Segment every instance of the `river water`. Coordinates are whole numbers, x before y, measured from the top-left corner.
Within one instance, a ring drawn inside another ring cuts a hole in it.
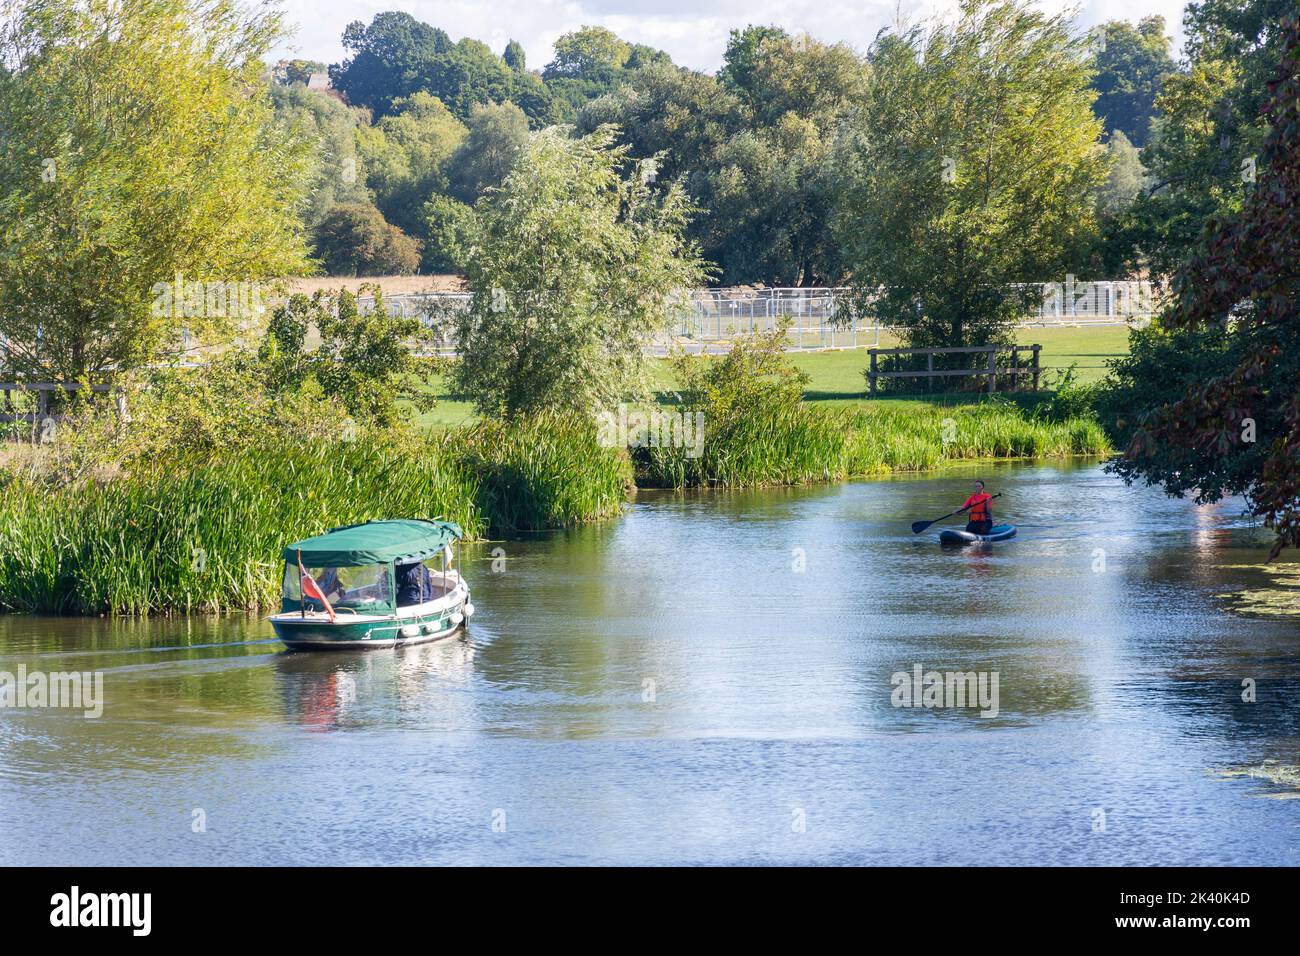
[[[286,654],[264,621],[248,618],[128,621],[0,617],[0,671],[102,671],[105,703],[97,720],[66,709],[0,707],[0,864],[864,863],[881,864],[1300,864],[1300,792],[1274,779],[1300,762],[1300,624],[1233,612],[1221,594],[1260,583],[1264,539],[1233,503],[1207,509],[1123,484],[1084,463],[984,466],[1001,518],[1019,524],[1020,537],[975,551],[942,551],[933,532],[912,536],[908,523],[956,508],[977,473],[757,492],[644,493],[621,519],[564,533],[467,547],[463,558],[478,612],[467,634],[444,643],[393,651]],[[918,664],[923,672],[975,672],[985,678],[986,706],[896,707]]]

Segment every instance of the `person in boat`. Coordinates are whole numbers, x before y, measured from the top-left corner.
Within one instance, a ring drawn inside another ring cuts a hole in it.
[[[985,492],[985,486],[983,480],[976,480],[975,485],[975,492],[964,502],[963,509],[969,509],[968,522],[965,529],[968,533],[984,535],[989,534],[993,526],[990,501],[992,497]]]
[[[406,565],[399,565],[397,569],[397,606],[408,606],[421,604],[433,599],[435,590],[431,572],[424,563],[416,561]]]
[[[322,592],[332,604],[342,600],[346,595],[346,590],[340,579],[338,569],[333,567],[326,567],[321,571],[320,579],[317,583]]]

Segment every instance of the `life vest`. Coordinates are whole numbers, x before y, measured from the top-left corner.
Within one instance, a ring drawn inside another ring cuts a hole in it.
[[[992,500],[992,496],[984,493],[978,493],[970,496],[966,503],[969,508],[968,520],[974,522],[991,520],[990,508],[988,502]]]

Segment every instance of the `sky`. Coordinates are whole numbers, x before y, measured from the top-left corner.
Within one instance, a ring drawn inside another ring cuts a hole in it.
[[[296,34],[275,51],[276,56],[296,56],[332,63],[345,58],[340,39],[345,25],[357,19],[367,24],[379,12],[398,9],[447,32],[455,41],[467,36],[482,40],[500,54],[510,39],[517,39],[525,48],[529,69],[540,69],[552,58],[552,44],[561,35],[587,24],[607,27],[625,39],[666,50],[678,64],[709,72],[718,70],[730,30],[750,24],[774,24],[828,42],[843,41],[864,51],[880,29],[894,23],[898,16],[912,22],[957,9],[957,0],[280,0],[290,22],[296,26]],[[1177,52],[1181,45],[1182,0],[1038,0],[1043,9],[1057,12],[1071,6],[1079,11],[1078,22],[1082,29],[1113,19],[1137,20],[1150,14],[1163,15]]]

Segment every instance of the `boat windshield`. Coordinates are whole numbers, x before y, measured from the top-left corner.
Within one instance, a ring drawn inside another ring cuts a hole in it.
[[[307,567],[306,571],[315,581],[335,609],[342,607],[360,611],[386,608],[391,602],[389,583],[389,566],[385,564],[372,565]],[[296,563],[286,562],[283,586],[283,598],[286,607],[297,607],[301,599],[300,573]],[[322,609],[319,601],[309,598],[305,602],[308,609]]]

